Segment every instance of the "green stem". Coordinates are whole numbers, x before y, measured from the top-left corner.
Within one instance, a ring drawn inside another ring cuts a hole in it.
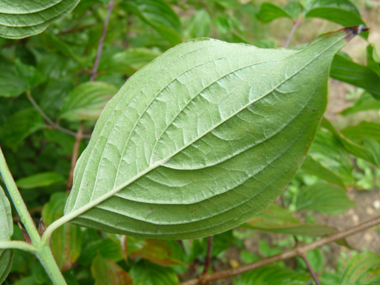
[[[49,245],[44,244],[37,253],[37,257],[40,261],[52,281],[54,285],[67,285],[67,284],[55,260]]]
[[[21,241],[0,241],[0,249],[7,249],[11,248],[14,249],[18,249],[26,251],[33,253],[37,252],[37,249],[33,246],[25,242]]]
[[[38,248],[41,243],[41,239],[36,227],[20,193],[12,176],[9,169],[2,151],[0,146],[0,171],[9,194],[16,209],[20,217],[20,219],[24,226],[31,240],[33,245]]]

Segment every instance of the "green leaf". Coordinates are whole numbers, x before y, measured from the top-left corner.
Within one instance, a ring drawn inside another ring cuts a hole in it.
[[[360,98],[349,107],[341,112],[340,114],[345,115],[347,115],[363,111],[372,110],[379,110],[380,108],[380,100],[375,99],[370,93],[366,92],[360,97]]]
[[[276,5],[269,2],[265,2],[261,4],[259,13],[257,15],[258,19],[262,22],[264,23],[268,23],[272,21],[277,18],[284,17],[292,19],[292,15],[291,15],[284,9]]]
[[[205,10],[201,9],[196,12],[190,19],[186,26],[186,27],[184,31],[185,37],[187,39],[204,37],[208,37],[210,36],[211,24],[211,18],[209,14]]]
[[[234,281],[234,285],[248,285],[246,284],[255,285],[282,285],[280,284],[289,285],[305,285],[310,277],[306,274],[299,273],[289,269],[280,267],[275,265],[270,265],[253,270],[242,274],[240,278]]]
[[[362,138],[361,143],[357,144],[353,142],[345,137],[333,127],[331,123],[325,118],[324,118],[322,122],[321,126],[329,130],[340,142],[348,152],[358,157],[370,162],[378,167],[380,164],[380,145],[375,139],[366,137],[367,138]]]
[[[370,252],[365,252],[354,256],[349,259],[340,279],[339,285],[346,285],[369,284],[378,284],[380,281],[380,255]]]
[[[340,187],[345,190],[347,190],[346,186],[344,182],[341,177],[340,177],[332,171],[325,167],[319,162],[315,160],[309,155],[305,157],[305,159],[303,164],[301,168],[303,170],[310,174],[314,175],[326,181],[334,184]]]
[[[345,57],[341,55],[337,54],[335,56],[331,66],[330,75],[333,78],[356,86],[364,89],[372,94],[376,99],[380,100],[380,76],[374,71],[370,68],[356,63]]]
[[[305,4],[305,17],[315,17],[325,19],[332,22],[342,25],[344,27],[350,27],[362,24],[366,24],[362,20],[358,9],[353,3],[348,0],[308,0]],[[362,34],[363,38],[368,38],[368,32]]]
[[[41,115],[33,108],[29,108],[18,112],[9,117],[7,121],[0,129],[0,137],[2,142],[9,147],[13,149],[17,148],[18,144],[31,134],[43,128],[44,124]]]
[[[380,59],[376,51],[376,47],[372,44],[369,44],[367,47],[367,66],[377,73],[380,78]]]
[[[354,126],[350,126],[346,128],[341,131],[342,135],[343,135],[349,139],[360,144],[361,144],[361,142],[362,138],[369,137],[374,139],[379,142],[380,142],[380,124],[379,124],[372,122],[368,122],[364,121]]]
[[[132,266],[131,270],[129,272],[133,280],[133,285],[175,285],[179,284],[178,276],[171,268],[159,266],[144,260],[143,260]]]
[[[313,224],[302,224],[287,210],[280,207],[275,204],[271,204],[271,206],[260,214],[251,219],[244,225],[242,227],[254,229],[267,232],[272,232],[277,233],[297,235],[306,236],[324,236],[329,235],[337,231],[336,229],[329,227],[321,225]]]
[[[133,13],[146,23],[156,30],[159,34],[167,40],[173,45],[177,44],[182,42],[181,33],[181,24],[178,16],[164,0],[126,0],[125,4],[128,10]]]
[[[65,208],[66,219],[83,226],[135,236],[166,239],[186,239],[212,235],[234,228],[265,209],[280,194],[302,164],[326,106],[327,80],[329,66],[333,56],[346,43],[344,30],[319,38],[301,51],[261,49],[244,44],[232,44],[210,39],[186,42],[171,49],[134,74],[107,105],[97,123],[88,146],[77,163],[74,174],[75,180]]]
[[[0,241],[9,241],[13,233],[13,222],[10,203],[3,189],[0,185],[0,223],[1,227],[0,234]],[[3,250],[5,249],[0,249],[0,285],[4,282],[8,275],[12,267],[13,259],[13,251],[9,249]]]
[[[337,215],[344,212],[349,208],[355,206],[355,203],[348,198],[346,192],[341,189],[325,183],[320,182],[311,186],[301,188],[297,200],[296,206],[298,210],[308,209],[331,215]]]
[[[27,90],[32,88],[38,85],[42,82],[43,78],[42,76],[33,66],[22,63],[20,59],[16,59],[15,63],[0,62],[0,97],[10,97],[17,96],[23,93]],[[0,60],[2,60],[1,56]]]
[[[22,0],[16,0],[14,1],[2,1],[0,4],[0,36],[3,37],[13,39],[19,39],[38,34],[44,31],[49,25],[72,11],[80,0],[56,0],[50,1],[46,0],[40,1],[27,1],[27,3]]]
[[[44,172],[46,173],[41,173],[30,176],[17,180],[16,183],[18,187],[27,189],[32,188],[48,186],[57,183],[61,182],[65,180],[62,175],[59,174],[54,172]]]
[[[117,91],[117,87],[113,85],[107,83],[101,82],[86,82],[75,87],[68,95],[65,99],[63,105],[61,112],[60,117],[71,121],[92,120],[97,120],[102,110],[106,104],[112,97]]]
[[[130,76],[138,70],[144,66],[149,63],[159,55],[159,53],[149,49],[141,48],[136,49],[129,49],[115,54],[106,61],[108,62],[103,62],[99,68],[103,69],[107,72],[120,72],[128,76]]]
[[[67,223],[62,226],[53,232],[51,240],[51,248],[56,261],[61,271],[66,271],[74,265],[80,254],[82,247],[85,233],[80,227]],[[53,222],[61,217],[62,218],[65,201],[66,193],[58,192],[52,195],[48,203],[44,207],[42,211],[42,218],[46,226],[48,226]]]
[[[123,250],[120,243],[116,243],[110,239],[98,239],[85,244],[82,250],[77,262],[82,265],[87,266],[90,264],[97,254],[99,254],[104,258],[112,260],[117,262],[123,259],[122,252]]]
[[[355,183],[352,172],[353,172],[353,168],[350,157],[338,139],[334,135],[329,132],[325,130],[320,128],[317,132],[316,137],[309,151],[309,156],[315,161],[319,163],[326,169],[330,170],[342,179],[346,185],[354,185]]]
[[[111,259],[107,259],[98,254],[93,261],[91,265],[91,273],[95,280],[95,285],[107,285],[107,284],[111,285],[115,284],[122,285],[128,285],[137,284],[132,281],[132,277]]]

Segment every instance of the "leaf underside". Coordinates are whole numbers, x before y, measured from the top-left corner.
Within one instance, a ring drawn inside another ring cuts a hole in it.
[[[262,49],[248,45],[227,43],[211,39],[193,40],[174,47],[132,76],[107,105],[99,119],[89,144],[77,163],[74,174],[74,185],[65,207],[65,213],[76,224],[111,232],[151,238],[174,239],[194,238],[216,234],[240,225],[249,218],[265,209],[283,190],[299,168],[312,142],[326,106],[328,70],[333,56],[346,42],[344,30],[318,39],[301,51]]]

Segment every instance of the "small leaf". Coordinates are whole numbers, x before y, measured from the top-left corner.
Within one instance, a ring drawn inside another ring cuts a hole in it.
[[[284,9],[276,5],[269,2],[265,2],[261,4],[260,9],[260,10],[257,16],[260,21],[264,23],[268,23],[272,21],[277,18],[284,17],[292,19],[292,16]]]
[[[78,258],[82,248],[85,233],[80,227],[67,223],[53,232],[51,240],[51,248],[56,261],[61,271],[65,271],[72,267]],[[61,217],[62,217],[66,194],[61,192],[57,192],[52,195],[48,203],[44,207],[42,211],[42,218],[46,226],[50,225],[54,221]]]
[[[334,184],[340,187],[345,190],[347,190],[346,186],[343,180],[336,174],[332,171],[325,167],[319,162],[315,160],[309,155],[305,158],[305,160],[301,168],[303,170],[310,174],[314,175],[326,181]]]
[[[255,285],[282,285],[280,284],[289,285],[305,285],[309,278],[308,274],[299,273],[289,269],[280,267],[275,265],[272,265],[263,267],[254,270],[243,273],[241,277],[234,281],[234,285],[248,285],[246,284]]]
[[[166,267],[162,267],[149,262],[144,260],[143,260],[132,266],[130,272],[129,272],[133,280],[133,285],[177,285],[179,282],[177,274],[170,268]]]
[[[134,74],[107,105],[97,123],[88,146],[76,164],[74,184],[65,207],[65,215],[76,224],[111,232],[146,238],[175,239],[189,239],[217,234],[234,228],[262,211],[279,196],[301,165],[312,142],[326,106],[328,70],[333,56],[346,42],[347,36],[345,29],[319,37],[301,51],[261,49],[245,44],[235,44],[207,39],[186,42],[171,49]]]
[[[137,285],[132,280],[131,276],[112,260],[105,258],[98,254],[93,261],[91,265],[91,273],[95,280],[95,285],[111,285],[115,284],[122,285],[133,285],[131,284]]]
[[[376,99],[380,100],[380,90],[379,85],[380,79],[380,75],[368,67],[360,65],[341,55],[337,54],[335,56],[331,66],[330,75],[333,78],[353,85],[364,89],[372,94]]]
[[[106,104],[112,97],[117,91],[117,87],[113,85],[107,83],[101,82],[87,82],[82,84],[75,87],[68,95],[65,99],[62,108],[60,117],[67,119],[71,121],[92,120],[97,120],[102,110]]]
[[[242,225],[242,227],[255,229],[261,231],[295,235],[308,236],[324,236],[329,235],[337,231],[336,229],[329,227],[321,225],[313,224],[302,224],[287,210],[280,207],[275,204],[271,204],[271,206],[260,214],[246,222],[246,225]]]
[[[33,108],[29,108],[18,112],[9,117],[7,121],[0,129],[0,134],[1,140],[4,144],[13,149],[17,148],[18,144],[31,134],[45,127],[41,116],[38,111]]]
[[[124,2],[128,9],[142,20],[153,28],[163,37],[167,40],[173,45],[177,44],[182,42],[181,35],[181,24],[179,19],[177,15],[165,1],[161,0],[128,0]]]
[[[305,8],[305,17],[315,17],[325,19],[339,24],[345,27],[349,27],[358,25],[365,24],[362,20],[358,9],[353,3],[348,0],[310,0],[306,1]],[[368,32],[362,34],[363,38],[368,38]]]
[[[10,203],[3,189],[0,185],[0,223],[1,227],[0,234],[0,241],[9,241],[13,233],[13,222]],[[12,267],[13,261],[13,250],[9,249],[0,249],[0,285],[4,282],[8,275]]]
[[[380,108],[380,100],[375,99],[375,96],[371,95],[369,92],[365,92],[359,99],[346,109],[341,112],[340,114],[345,115],[347,115],[363,111],[372,110],[379,110]]]
[[[34,35],[43,32],[49,25],[72,11],[80,0],[67,0],[61,1],[57,0],[49,1],[27,1],[27,3],[23,0],[16,0],[14,1],[2,1],[0,4],[0,36],[3,37],[13,39],[18,39]]]
[[[340,279],[339,285],[346,285],[369,284],[378,284],[380,281],[380,255],[370,252],[365,252],[354,256],[349,259]]]
[[[65,180],[60,174],[53,172],[44,172],[46,173],[41,173],[30,176],[17,180],[16,183],[18,187],[27,189],[32,188],[48,186],[57,183],[61,182]]]
[[[208,37],[210,36],[211,24],[211,18],[209,14],[205,10],[201,9],[202,10],[197,10],[197,12],[192,16],[187,24],[185,29],[184,32],[186,38],[188,39],[204,37]]]
[[[298,210],[308,209],[331,215],[337,215],[344,212],[349,208],[355,206],[355,203],[347,197],[347,194],[343,190],[322,182],[320,182],[311,186],[301,188],[297,200],[296,206]]]

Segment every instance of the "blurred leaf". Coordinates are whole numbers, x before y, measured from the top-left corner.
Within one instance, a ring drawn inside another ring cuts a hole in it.
[[[66,271],[74,265],[80,254],[82,248],[85,231],[82,231],[80,227],[67,223],[54,231],[51,238],[51,248],[56,261],[61,271]],[[48,203],[44,207],[42,211],[42,218],[46,226],[48,226],[53,222],[63,216],[63,211],[67,194],[60,192],[52,194]]]
[[[0,137],[2,142],[9,147],[15,150],[20,142],[33,133],[45,127],[41,115],[33,108],[29,108],[18,112],[9,117],[5,124],[0,128]]]
[[[273,203],[270,207],[265,210],[260,214],[249,220],[245,225],[243,223],[242,227],[244,227],[258,230],[268,232],[296,235],[307,236],[324,236],[329,235],[337,231],[336,229],[326,226],[314,224],[302,224],[287,210],[280,207]]]
[[[214,235],[213,240],[211,255],[216,256],[226,250],[234,244],[234,239],[233,232],[234,231],[230,230],[216,235]],[[207,248],[208,240],[208,238],[204,238],[203,241],[204,248]]]
[[[127,245],[128,243],[128,254],[131,259],[134,259],[138,257],[146,259],[152,262],[162,266],[166,266],[180,264],[184,264],[175,254],[170,246],[167,241],[152,239],[142,240],[138,240],[128,236]],[[174,242],[173,246],[175,244],[179,247],[181,246]]]
[[[46,53],[48,54],[43,54],[37,64],[37,70],[43,74],[46,78],[54,79],[58,79],[62,80],[62,79],[67,72],[67,61],[64,57],[59,54],[53,53]]]
[[[97,120],[102,110],[106,104],[118,91],[117,87],[107,83],[101,82],[86,82],[79,85],[74,88],[68,95],[65,99],[63,105],[61,112],[60,117],[71,121],[90,120]]]
[[[264,23],[268,23],[272,21],[277,18],[284,17],[292,19],[296,11],[294,8],[297,4],[291,4],[290,3],[296,3],[294,2],[290,2],[288,7],[292,9],[291,11],[293,15],[289,14],[289,12],[283,8],[269,2],[265,2],[261,4],[259,13],[257,15],[258,19],[262,22]]]
[[[273,284],[280,285],[282,284],[287,285],[305,285],[309,278],[308,274],[304,274],[296,272],[292,270],[274,265],[271,265],[258,268],[254,270],[243,273],[240,278],[234,281],[234,285],[275,285]]]
[[[376,51],[376,47],[372,44],[369,44],[367,47],[367,66],[377,73],[377,74],[380,78],[380,59]]]
[[[340,279],[339,285],[346,285],[369,284],[380,284],[380,255],[370,252],[365,252],[357,255],[353,256],[349,259]]]
[[[261,48],[275,48],[276,44],[277,43],[273,40],[269,39],[262,39],[264,40],[255,41],[253,44],[253,45],[258,47]]]
[[[303,170],[310,174],[317,176],[317,177],[326,181],[334,184],[340,187],[345,190],[347,190],[344,181],[336,174],[332,171],[325,167],[319,162],[315,160],[309,155],[307,155],[301,168]]]
[[[141,48],[134,49],[130,49],[117,53],[110,57],[107,61],[102,63],[103,64],[99,68],[104,70],[108,72],[120,72],[128,76],[130,76],[138,70],[144,66],[149,63],[159,55],[159,53],[149,49]]]
[[[68,156],[72,154],[75,141],[75,137],[72,136],[61,131],[53,129],[45,129],[44,131],[43,129],[44,136],[48,141],[59,144],[64,150]]]
[[[283,10],[284,10],[290,15],[292,19],[297,19],[297,17],[301,14],[303,10],[303,6],[300,2],[296,1],[290,1],[290,2],[286,4],[283,8]]]
[[[34,35],[40,33],[46,29],[49,25],[72,11],[80,0],[70,0],[60,1],[56,0],[50,1],[33,1],[15,0],[13,1],[4,1],[0,2],[0,36],[12,39],[18,39]]]
[[[112,260],[117,262],[123,259],[122,252],[123,250],[120,243],[118,243],[108,238],[106,239],[98,239],[85,244],[82,250],[77,262],[85,266],[89,265],[95,257],[97,253],[101,255],[104,258]]]
[[[308,209],[331,215],[337,215],[344,212],[349,208],[355,206],[354,202],[348,198],[346,192],[343,190],[326,183],[320,182],[313,185],[301,188],[298,196],[296,206],[297,210],[301,210]]]
[[[225,34],[231,31],[232,27],[232,22],[231,22],[229,17],[225,16],[221,16],[213,18],[213,21],[218,30],[223,34]]]
[[[254,262],[260,260],[260,257],[258,255],[246,250],[242,250],[240,253],[240,258],[242,262],[246,264]]]
[[[380,108],[380,100],[375,99],[369,92],[365,92],[359,99],[346,109],[341,112],[340,114],[345,115],[353,114],[353,113],[370,110],[379,110]]]
[[[360,16],[359,10],[353,3],[348,0],[308,0],[305,4],[305,17],[315,17],[325,19],[334,22],[343,26],[344,27],[350,27],[362,24],[364,24]],[[361,34],[362,37],[367,38],[369,33],[367,32]]]
[[[137,283],[133,282],[131,276],[126,272],[118,265],[113,260],[105,258],[98,254],[93,261],[91,265],[91,273],[95,280],[95,285],[130,285]]]
[[[0,223],[1,227],[0,234],[0,241],[9,241],[13,233],[13,222],[11,210],[11,206],[7,197],[2,187],[0,185]],[[0,249],[0,285],[4,282],[8,275],[12,267],[13,259],[13,250],[9,249]]]
[[[379,142],[380,142],[380,124],[372,122],[363,121],[357,125],[353,126],[350,126],[346,128],[341,131],[342,135],[343,135],[349,139],[360,144],[362,139],[362,138],[369,137],[374,139]]]
[[[44,172],[46,173],[41,173],[37,174],[17,180],[16,183],[18,187],[27,189],[32,188],[48,186],[57,183],[61,182],[65,180],[60,174],[53,172]]]
[[[149,262],[142,259],[141,261],[133,265],[129,272],[133,280],[133,285],[177,285],[179,282],[177,274],[169,267],[162,267]]]
[[[376,99],[380,100],[380,76],[374,71],[370,68],[356,63],[345,57],[339,54],[335,54],[330,71],[330,76],[335,79],[345,82],[364,89],[372,94]]]
[[[128,9],[142,20],[153,28],[163,37],[167,40],[173,45],[175,45],[182,42],[181,33],[181,24],[179,19],[177,15],[171,8],[164,0],[126,0],[124,3]]]
[[[341,178],[345,183],[347,185],[354,185],[355,181],[352,174],[353,168],[350,158],[347,152],[337,138],[331,133],[320,128],[317,132],[316,137],[309,151],[308,155],[313,159],[319,163],[325,168],[331,171]]]
[[[322,271],[324,267],[324,257],[320,249],[315,249],[311,251],[308,251],[306,254],[307,259],[311,266],[313,270],[314,271],[318,273]],[[301,257],[297,257],[297,261],[301,266],[303,270],[308,271],[308,268],[306,264],[302,258]]]
[[[41,74],[36,70],[34,66],[22,63],[20,59],[16,59],[15,64],[3,61],[0,56],[0,97],[10,97],[17,96],[21,94],[27,90],[32,88],[38,85],[42,82],[43,78]]]
[[[375,140],[371,138],[365,137],[367,138],[362,138],[360,145],[355,143],[351,141],[345,137],[333,127],[331,123],[325,118],[324,118],[321,124],[321,126],[329,130],[341,143],[348,152],[358,157],[370,162],[378,167],[380,164],[380,147],[379,143]]]
[[[190,19],[186,26],[184,32],[186,39],[198,38],[203,37],[208,37],[210,36],[211,24],[211,18],[207,11],[206,11],[202,9],[196,12]]]

